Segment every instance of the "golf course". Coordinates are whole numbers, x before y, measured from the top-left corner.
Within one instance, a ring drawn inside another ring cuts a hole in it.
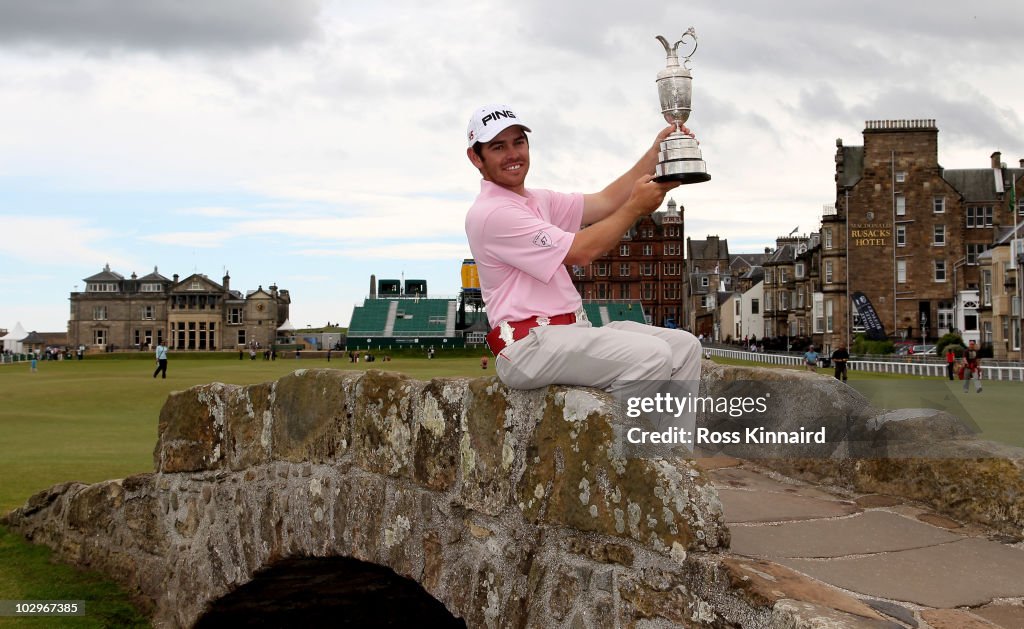
[[[330,363],[325,358],[279,359],[274,361],[239,359],[233,354],[194,356],[171,355],[167,379],[152,378],[154,366],[151,357],[90,357],[82,361],[40,362],[36,373],[25,363],[0,365],[0,513],[22,506],[31,495],[55,484],[70,481],[90,483],[152,471],[160,409],[170,392],[213,381],[241,385],[274,380],[297,369],[326,368],[364,370],[369,368],[401,372],[418,379],[458,376],[493,376],[493,364],[482,371],[479,355],[456,357],[397,356],[389,362],[351,363],[346,355],[337,352]],[[66,566],[57,566],[47,563],[48,549],[32,546],[0,526],[0,600],[87,600],[87,615],[73,618],[0,618],[0,626],[145,626],[145,620],[132,609],[123,593],[106,581]],[[1024,448],[1024,432],[1019,428],[1019,404],[1024,383],[984,381],[984,392],[963,394],[962,382],[943,379],[852,372],[849,383],[866,395],[876,407],[895,408],[927,406],[946,409],[977,429],[980,437]],[[724,364],[751,364],[721,360]]]

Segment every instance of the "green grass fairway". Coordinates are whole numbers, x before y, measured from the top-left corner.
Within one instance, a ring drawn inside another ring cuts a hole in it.
[[[244,384],[271,381],[300,368],[379,369],[398,371],[423,379],[440,376],[493,374],[493,369],[481,370],[478,358],[396,358],[389,362],[351,363],[346,359],[291,359],[274,361],[225,359],[192,359],[171,355],[167,380],[151,378],[155,364],[148,360],[100,360],[40,362],[38,373],[30,373],[28,364],[0,365],[0,513],[21,505],[31,495],[57,483],[67,481],[94,482],[153,471],[152,454],[156,442],[159,411],[170,392],[209,382]]]

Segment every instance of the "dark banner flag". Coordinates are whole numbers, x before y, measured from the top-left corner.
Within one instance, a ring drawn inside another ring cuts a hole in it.
[[[870,340],[876,340],[880,341],[888,338],[884,327],[873,306],[867,296],[860,291],[852,293],[852,299],[857,311],[860,316],[862,325],[866,328],[867,338]]]

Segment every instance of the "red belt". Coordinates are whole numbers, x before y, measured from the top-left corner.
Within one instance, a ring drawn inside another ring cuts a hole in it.
[[[492,353],[496,356],[505,348],[514,342],[526,337],[531,329],[535,327],[549,325],[567,325],[575,323],[577,319],[576,313],[567,313],[548,317],[531,317],[524,320],[513,322],[503,322],[489,332],[486,337],[486,341]],[[505,339],[502,334],[502,329],[506,329]],[[507,338],[510,332],[511,339]]]

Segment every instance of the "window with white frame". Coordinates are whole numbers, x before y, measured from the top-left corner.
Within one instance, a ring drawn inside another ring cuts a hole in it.
[[[933,213],[938,214],[945,213],[945,197],[941,196],[933,197]]]
[[[676,262],[665,262],[663,267],[665,275],[673,276],[680,275],[681,269],[680,263]]]
[[[664,243],[664,254],[667,256],[677,256],[681,255],[681,243]]]
[[[654,276],[654,264],[649,262],[645,262],[640,264],[640,272],[641,276]]]
[[[833,261],[824,261],[824,280],[826,284],[831,284],[833,281]]]
[[[649,256],[653,255],[654,249],[653,245],[649,244],[644,244],[643,247],[643,255],[645,256]]]
[[[833,332],[834,319],[833,308],[833,300],[825,300],[825,332]]]
[[[988,246],[980,243],[966,243],[966,264],[971,265],[976,265],[978,262],[978,258],[983,252],[987,250]]]
[[[934,274],[934,282],[946,282],[946,262],[943,258],[943,260],[934,260],[933,264]]]
[[[757,298],[751,298],[751,314],[756,314],[754,315],[761,313],[759,312],[760,300]]]
[[[603,262],[599,262],[595,264],[595,276],[607,276],[609,271],[608,267],[608,263]]]
[[[141,308],[141,319],[146,320],[151,320],[155,319],[155,307],[151,305],[146,305]]]
[[[832,231],[829,227],[829,229],[823,229],[823,243],[824,249],[829,250],[833,248]]]
[[[630,265],[627,263],[620,263],[619,268],[619,277],[630,277]]]
[[[900,194],[895,194],[895,212],[897,216],[906,216],[906,199],[904,195]]]
[[[896,264],[897,272],[897,283],[906,283],[907,279],[907,260],[897,260]]]
[[[801,279],[805,277],[805,263],[801,262],[797,262],[795,265],[795,279]]]
[[[630,256],[630,246],[627,244],[621,244],[619,251],[619,256],[626,257]]]
[[[701,279],[701,286],[704,287],[708,287],[709,285],[709,277],[707,276],[702,276]]]
[[[107,341],[107,330],[103,329],[93,329],[93,336],[94,344],[99,345],[106,345]]]
[[[107,316],[108,312],[106,306],[93,306],[93,320],[107,320]]]
[[[992,303],[992,270],[987,268],[981,270],[981,288],[980,301],[983,305],[991,307]]]
[[[897,171],[895,174],[896,183],[903,183],[906,181],[907,173],[904,171]]]
[[[902,224],[896,226],[896,246],[901,247],[906,247],[907,230],[907,226]]]
[[[143,283],[141,286],[141,292],[163,292],[163,286],[158,283]]]
[[[968,206],[966,209],[966,228],[981,228],[992,227],[993,223],[993,206]]]
[[[677,282],[668,282],[663,285],[664,299],[679,299],[681,295],[680,284]]]
[[[94,283],[87,283],[86,292],[117,292],[117,283],[101,282],[96,282]]]
[[[946,229],[945,225],[939,224],[941,225],[933,225],[933,246],[945,246],[946,242]]]

